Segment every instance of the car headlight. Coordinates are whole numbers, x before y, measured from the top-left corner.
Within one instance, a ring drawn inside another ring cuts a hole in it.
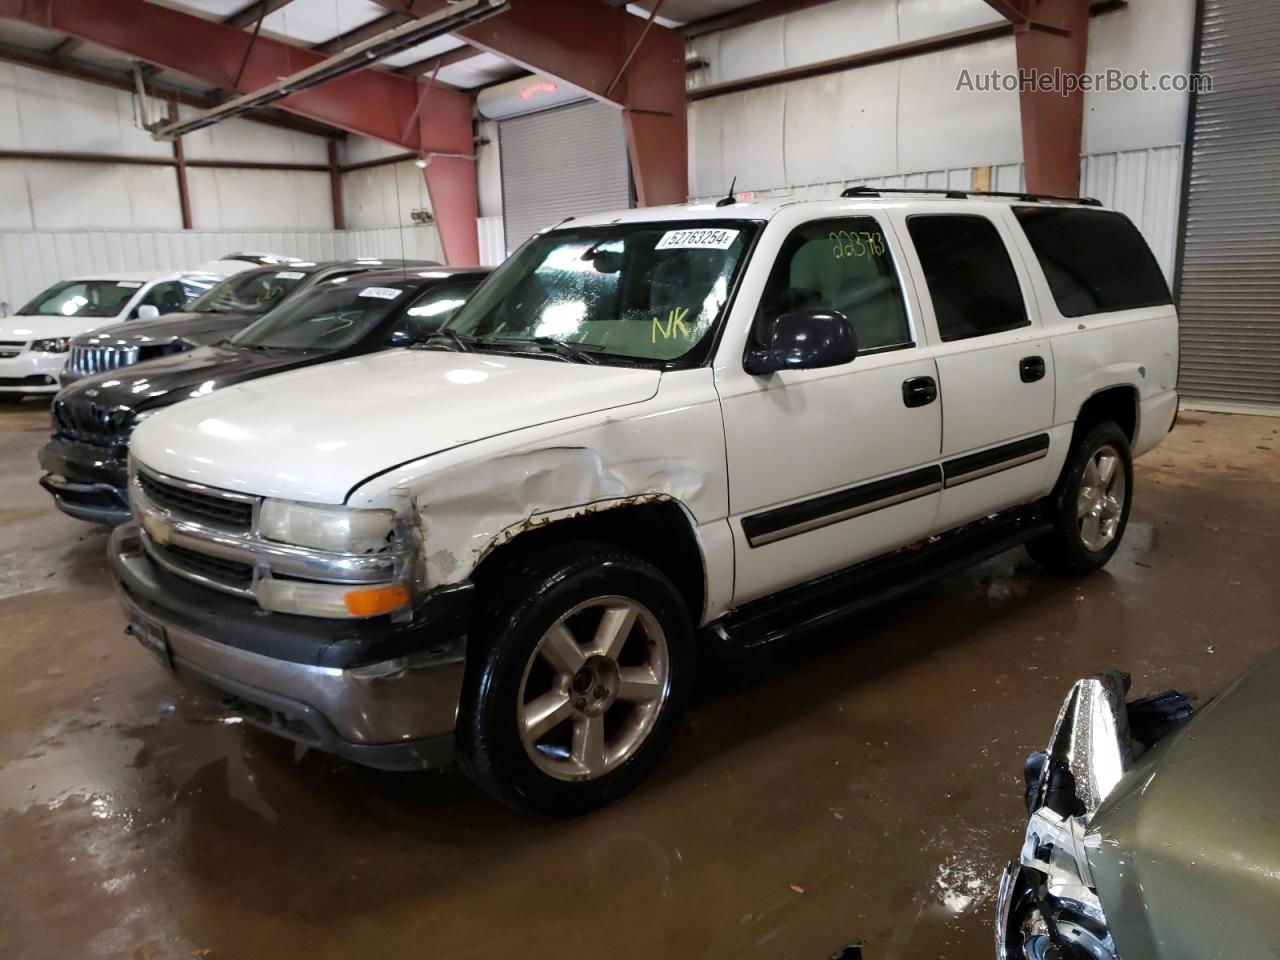
[[[392,511],[383,509],[360,509],[321,506],[267,498],[262,504],[259,516],[259,532],[264,538],[279,542],[334,552],[363,555],[382,552],[394,547],[396,539],[395,518]]]
[[[382,509],[362,509],[314,505],[266,498],[259,508],[258,534],[267,540],[339,554],[363,556],[388,553],[400,556],[394,579],[375,583],[326,583],[265,577],[258,580],[255,590],[260,607],[277,612],[333,618],[363,618],[406,612],[412,605],[412,545],[400,537],[393,511]]]
[[[64,353],[69,350],[71,343],[71,338],[67,337],[57,337],[37,340],[33,342],[31,348],[34,352],[55,353]]]

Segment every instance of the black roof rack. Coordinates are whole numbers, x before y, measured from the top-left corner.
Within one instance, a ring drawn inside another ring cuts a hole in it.
[[[894,188],[860,185],[847,188],[841,192],[841,198],[876,197],[886,194],[920,194],[944,196],[949,199],[966,199],[974,197],[990,197],[1016,199],[1025,202],[1052,201],[1099,207],[1103,205],[1099,200],[1089,197],[1076,197],[1018,192],[980,191],[951,189],[921,188]]]

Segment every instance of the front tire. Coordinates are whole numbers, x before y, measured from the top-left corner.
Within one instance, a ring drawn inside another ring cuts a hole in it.
[[[486,610],[475,631],[457,733],[461,766],[481,787],[502,802],[522,812],[553,816],[578,815],[611,802],[635,787],[649,773],[676,734],[691,689],[694,659],[692,624],[680,593],[664,574],[635,555],[603,544],[582,542],[557,546],[503,570],[500,583],[485,600]]]
[[[1116,423],[1108,421],[1095,425],[1079,439],[1073,448],[1057,486],[1045,503],[1047,513],[1054,526],[1052,531],[1028,543],[1027,551],[1037,563],[1053,573],[1078,575],[1097,571],[1109,561],[1118,547],[1128,522],[1133,492],[1132,457],[1126,435]]]

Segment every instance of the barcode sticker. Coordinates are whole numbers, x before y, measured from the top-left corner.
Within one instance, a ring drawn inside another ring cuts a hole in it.
[[[739,231],[732,229],[705,229],[672,230],[665,233],[655,248],[656,250],[675,249],[713,249],[724,250],[729,248],[737,238]]]
[[[119,281],[117,284],[118,287],[136,289],[143,286],[143,282],[133,281]]]
[[[305,277],[305,273],[294,271],[282,271],[275,274],[275,277],[281,279],[296,280],[300,280]]]
[[[396,299],[400,295],[402,291],[393,288],[377,287],[368,287],[361,290],[359,297],[369,297],[390,300]]]

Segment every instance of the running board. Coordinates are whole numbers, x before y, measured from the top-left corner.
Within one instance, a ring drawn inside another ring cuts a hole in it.
[[[970,524],[937,538],[918,543],[744,605],[707,626],[720,654],[731,656],[806,633],[917,588],[923,584],[999,554],[1052,530],[1052,525],[1034,505]]]

